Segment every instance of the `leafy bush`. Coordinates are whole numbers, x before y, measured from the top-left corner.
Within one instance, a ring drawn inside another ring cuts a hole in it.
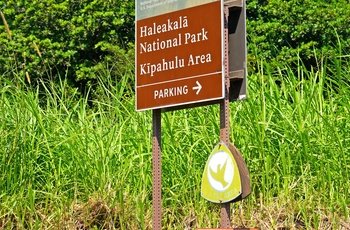
[[[9,1],[0,1],[0,6],[2,19],[0,25],[0,74],[7,78],[14,79],[19,78],[35,83],[39,78],[44,80],[49,77],[53,80],[65,77],[76,86],[85,86],[96,79],[96,73],[103,69],[107,62],[118,66],[118,75],[125,66],[125,61],[133,58],[124,58],[133,55],[134,27],[134,1],[120,0],[103,1],[97,0],[81,0],[77,1],[61,0],[21,0]]]
[[[312,0],[298,1],[294,0],[290,1],[276,0],[265,1],[257,0],[253,0],[247,2],[247,18],[248,16],[247,31],[250,51],[264,59],[268,59],[270,63],[278,63],[283,62],[289,64],[295,63],[300,58],[308,68],[317,64],[317,58],[321,57],[328,58],[334,58],[334,56],[341,56],[344,52],[349,54],[350,48],[350,6],[349,2],[345,0],[337,1],[316,1]]]

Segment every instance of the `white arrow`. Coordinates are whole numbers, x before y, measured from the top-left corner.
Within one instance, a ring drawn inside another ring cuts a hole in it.
[[[197,90],[196,95],[198,95],[202,88],[201,84],[197,81],[196,82],[197,86],[195,86],[191,89],[196,90]]]

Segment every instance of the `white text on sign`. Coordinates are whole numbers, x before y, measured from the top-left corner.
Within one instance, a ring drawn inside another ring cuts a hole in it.
[[[154,91],[154,99],[159,99],[171,97],[184,95],[188,94],[188,86],[186,85],[182,86],[175,87],[169,88],[168,88],[157,90]]]
[[[163,58],[161,62],[157,63],[149,63],[141,64],[140,67],[140,75],[150,75],[152,78],[156,73],[185,67],[185,59],[174,56],[176,57],[172,60],[167,60]],[[209,52],[208,54],[196,55],[190,55],[187,62],[187,66],[191,66],[201,64],[210,63],[212,60],[211,55]]]

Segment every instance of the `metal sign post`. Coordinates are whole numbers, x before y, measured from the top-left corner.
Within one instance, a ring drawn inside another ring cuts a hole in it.
[[[152,117],[153,123],[152,151],[153,152],[152,159],[153,174],[152,175],[153,189],[152,193],[153,199],[152,197],[153,203],[152,202],[153,210],[153,229],[161,229],[162,206],[161,203],[161,110],[157,109],[153,111],[153,115]]]
[[[229,120],[230,116],[229,111],[229,76],[228,49],[228,8],[229,7],[225,6],[224,11],[224,21],[225,19],[224,27],[225,31],[224,32],[224,39],[225,47],[224,45],[225,65],[225,70],[224,68],[225,76],[225,90],[224,99],[220,103],[220,140],[229,146],[230,142],[229,131],[229,125],[230,127]],[[221,228],[226,228],[230,227],[230,203],[222,203],[221,206]]]

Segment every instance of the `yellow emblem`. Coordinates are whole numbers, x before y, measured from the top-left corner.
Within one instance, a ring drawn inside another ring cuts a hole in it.
[[[221,141],[214,149],[210,155],[206,164],[203,175],[202,180],[201,194],[203,198],[215,203],[224,203],[229,202],[233,200],[239,196],[242,192],[241,180],[237,164],[233,155],[227,146]]]

